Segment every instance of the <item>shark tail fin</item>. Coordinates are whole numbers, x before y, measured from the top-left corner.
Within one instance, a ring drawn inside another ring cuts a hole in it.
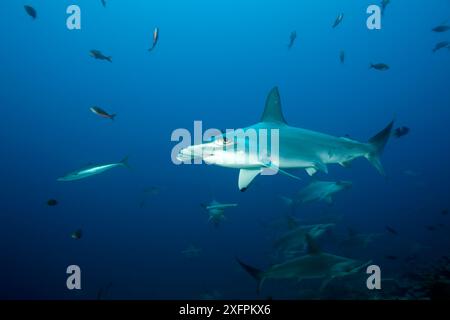
[[[131,169],[131,168],[128,161],[129,159],[129,157],[127,156],[121,160],[120,163],[120,164],[129,169]]]
[[[368,160],[378,171],[381,175],[385,176],[384,168],[382,166],[380,158],[383,152],[385,146],[388,141],[391,134],[394,123],[392,120],[386,127],[370,139],[369,142],[373,150],[365,156]]]
[[[261,290],[262,286],[263,283],[265,279],[263,271],[248,265],[244,263],[237,258],[236,259],[237,261],[244,270],[248,273],[256,280],[257,280],[257,294],[259,294]]]

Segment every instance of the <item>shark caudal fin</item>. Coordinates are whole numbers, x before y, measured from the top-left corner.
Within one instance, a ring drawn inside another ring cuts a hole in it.
[[[269,122],[283,124],[287,124],[284,118],[281,108],[281,101],[279,92],[278,87],[274,87],[269,93],[266,99],[265,108],[262,116],[260,122]]]
[[[380,158],[383,152],[385,146],[391,135],[391,132],[395,121],[391,121],[386,127],[370,139],[369,143],[373,149],[365,156],[368,160],[378,171],[381,175],[385,176],[384,168],[382,166]]]
[[[236,259],[237,261],[244,270],[248,273],[256,280],[257,280],[257,294],[259,294],[261,290],[262,286],[263,283],[265,279],[263,271],[248,265],[244,263],[237,258]]]
[[[120,161],[120,164],[129,169],[131,169],[130,164],[129,166],[128,158],[130,157],[126,156],[125,158]]]

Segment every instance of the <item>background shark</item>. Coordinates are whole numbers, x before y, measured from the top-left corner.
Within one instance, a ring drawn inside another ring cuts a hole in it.
[[[291,250],[295,249],[299,250],[303,250],[306,244],[306,235],[309,234],[313,240],[317,240],[321,237],[328,232],[330,232],[335,225],[333,224],[317,224],[315,225],[306,225],[300,226],[281,235],[274,243],[274,248],[277,252],[282,253],[286,253]]]
[[[291,176],[283,169],[302,168],[311,176],[320,171],[328,173],[327,164],[339,164],[346,167],[356,158],[365,157],[384,176],[384,170],[380,161],[380,157],[391,134],[393,121],[366,143],[357,141],[346,137],[336,137],[326,134],[287,125],[282,113],[280,97],[278,88],[274,87],[270,92],[267,98],[265,108],[260,122],[243,129],[244,133],[265,131],[272,132],[275,128],[279,134],[278,145],[279,150],[277,155],[261,152],[263,148],[259,139],[250,141],[249,135],[242,136],[235,131],[214,137],[212,142],[189,146],[179,151],[177,159],[181,161],[190,161],[195,158],[201,158],[205,163],[218,165],[224,167],[240,169],[238,186],[241,191],[245,191],[255,177],[265,170],[270,169]],[[275,148],[273,140],[267,142],[267,151]],[[252,148],[250,144],[256,144],[257,148]]]
[[[237,207],[237,204],[233,203],[229,204],[222,204],[215,200],[213,200],[207,205],[201,205],[208,211],[209,217],[209,221],[212,221],[216,227],[218,227],[221,221],[225,219],[225,217],[224,212],[226,208],[235,207]]]
[[[328,203],[328,204],[332,204],[333,202],[332,196],[336,193],[341,191],[352,187],[352,183],[348,181],[339,181],[335,182],[325,181],[321,181],[315,180],[301,190],[291,198],[283,196],[280,197],[285,204],[287,206],[293,210],[298,206],[303,203],[311,202],[316,201],[324,201]]]
[[[361,271],[364,267],[368,266],[371,262],[364,263],[359,261],[322,252],[318,246],[314,242],[311,236],[307,234],[305,238],[308,246],[308,253],[301,257],[286,261],[286,262],[274,265],[265,271],[259,270],[244,263],[238,260],[238,263],[253,277],[258,281],[257,291],[259,293],[265,280],[268,279],[294,279],[299,281],[303,279],[324,279],[320,289],[325,288],[328,283],[335,278],[350,275]]]

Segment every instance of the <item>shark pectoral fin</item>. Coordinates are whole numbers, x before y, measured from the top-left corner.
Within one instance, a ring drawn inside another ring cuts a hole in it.
[[[261,169],[257,168],[258,169],[241,169],[239,175],[239,179],[238,184],[240,191],[245,191],[256,176],[261,173]]]
[[[317,174],[317,169],[313,167],[310,167],[305,169],[308,175],[311,176],[313,176],[316,172]]]
[[[339,163],[342,167],[349,168],[351,167],[351,160],[347,161],[344,161]]]
[[[314,163],[314,168],[315,166],[316,170],[324,172],[324,173],[328,174],[328,169],[325,163],[319,161]]]
[[[309,176],[313,176],[315,174],[319,171],[321,171],[327,174],[328,174],[328,169],[326,165],[322,162],[319,161],[314,163],[312,167],[305,168],[306,171]]]

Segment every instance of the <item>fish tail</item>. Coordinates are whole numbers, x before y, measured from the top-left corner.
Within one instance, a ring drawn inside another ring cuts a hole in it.
[[[112,63],[112,58],[113,57],[110,56],[106,57],[106,60]]]
[[[129,157],[127,155],[125,158],[120,161],[120,164],[129,169],[131,169],[131,168],[128,161]]]
[[[108,117],[112,120],[115,120],[116,114],[112,114]]]
[[[392,120],[386,127],[374,136],[369,140],[369,144],[372,150],[365,156],[368,160],[378,171],[381,175],[385,176],[384,168],[382,166],[380,158],[383,152],[385,146],[388,141],[391,134],[394,123]]]
[[[261,290],[264,280],[265,280],[264,273],[263,271],[248,265],[244,263],[237,258],[236,259],[237,261],[244,270],[248,273],[256,280],[257,280],[257,294],[259,294]]]

